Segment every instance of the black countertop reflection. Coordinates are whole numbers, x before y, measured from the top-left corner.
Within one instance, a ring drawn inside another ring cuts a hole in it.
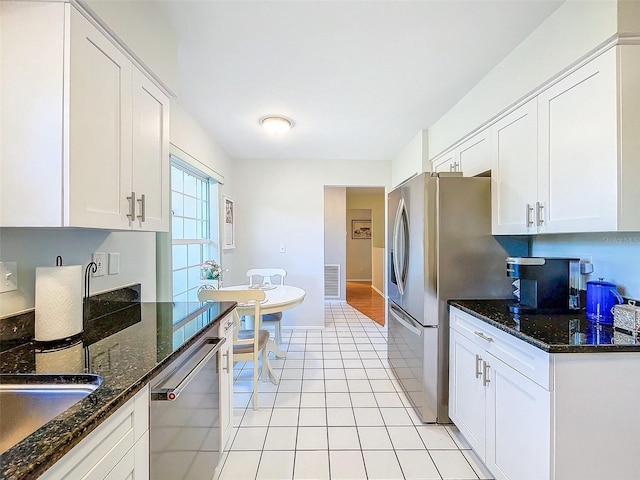
[[[568,314],[515,314],[509,311],[508,307],[512,302],[508,300],[449,300],[449,304],[489,324],[534,346],[550,353],[564,353],[625,352],[640,352],[640,342],[629,335],[615,330],[613,326],[594,323],[587,319],[583,310]]]
[[[102,376],[102,384],[91,394],[10,449],[0,455],[0,479],[33,479],[38,477],[143,387],[182,352],[203,337],[217,337],[217,326],[220,319],[233,310],[235,303],[133,303],[118,304],[119,311],[105,315],[99,304],[91,311],[98,311],[102,316],[87,321],[81,338],[67,344],[38,344],[32,341],[0,352],[0,374],[28,374],[93,373]]]

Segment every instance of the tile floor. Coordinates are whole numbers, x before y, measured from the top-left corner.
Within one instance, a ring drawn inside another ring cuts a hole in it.
[[[452,425],[424,425],[417,418],[388,367],[386,356],[386,330],[344,302],[332,301],[325,305],[325,330],[283,330],[283,349],[287,350],[287,359],[275,359],[271,362],[280,377],[279,385],[260,382],[258,401],[261,408],[255,411],[251,407],[252,363],[238,362],[235,369],[234,414],[235,435],[219,476],[220,480],[283,479],[399,479],[460,480],[493,478]]]

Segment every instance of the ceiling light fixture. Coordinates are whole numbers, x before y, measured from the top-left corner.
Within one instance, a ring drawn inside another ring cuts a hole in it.
[[[293,121],[285,117],[277,115],[269,115],[261,118],[260,122],[266,130],[272,133],[277,134],[285,133],[293,127]]]

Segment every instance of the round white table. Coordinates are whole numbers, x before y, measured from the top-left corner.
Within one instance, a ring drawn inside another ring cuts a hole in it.
[[[261,289],[266,295],[265,301],[260,304],[261,314],[267,314],[281,312],[295,307],[302,303],[305,297],[306,293],[303,289],[289,285],[274,285],[265,289]],[[239,303],[237,307],[238,315],[245,316],[245,327],[249,329],[253,329],[253,321],[254,305],[244,305]],[[273,340],[269,339],[267,349],[272,352],[279,358],[285,358],[286,354]],[[248,285],[223,286],[220,290],[245,290],[251,287]]]

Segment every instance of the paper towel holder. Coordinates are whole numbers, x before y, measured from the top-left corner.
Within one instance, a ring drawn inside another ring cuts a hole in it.
[[[85,270],[84,279],[84,304],[83,315],[85,323],[89,319],[90,315],[90,304],[89,300],[90,294],[90,283],[91,273],[96,273],[98,268],[96,262],[90,261]]]

